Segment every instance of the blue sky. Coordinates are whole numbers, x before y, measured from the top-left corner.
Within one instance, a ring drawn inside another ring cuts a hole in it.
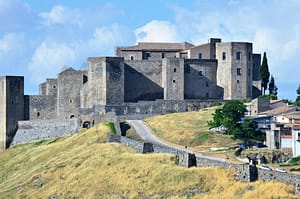
[[[275,78],[275,82],[279,88],[279,97],[294,100],[296,96],[296,90],[300,82],[299,76],[300,72],[299,60],[300,54],[300,0],[239,0],[220,1],[216,0],[153,0],[149,1],[133,0],[91,0],[87,1],[71,0],[50,0],[46,1],[34,0],[0,0],[0,75],[25,75],[25,94],[38,94],[38,84],[49,78],[54,78],[63,68],[70,67],[78,69],[85,69],[87,56],[112,56],[114,52],[114,46],[134,45],[139,41],[153,41],[176,42],[188,41],[195,44],[206,43],[210,37],[220,37],[224,41],[242,41],[253,42],[254,52],[259,53],[267,52],[269,68]]]

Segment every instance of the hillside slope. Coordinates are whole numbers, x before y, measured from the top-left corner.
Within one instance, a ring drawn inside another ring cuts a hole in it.
[[[123,145],[112,143],[105,143],[106,137],[112,131],[107,124],[99,124],[93,128],[65,138],[53,139],[40,142],[16,146],[0,154],[0,198],[48,198],[52,196],[59,198],[117,198],[121,196],[127,198],[176,198],[187,198],[187,195],[197,198],[275,198],[283,197],[288,198],[296,198],[293,194],[294,186],[271,182],[240,183],[234,180],[234,170],[215,168],[183,168],[175,165],[174,156],[163,154],[137,154],[131,149]]]
[[[229,135],[225,135],[209,131],[207,121],[212,120],[213,114],[218,107],[210,107],[212,108],[203,109],[199,111],[169,114],[156,116],[145,119],[145,121],[157,136],[172,143],[184,146],[193,147],[197,150],[198,149],[205,149],[213,147],[227,147],[232,146],[237,144],[237,141],[233,140]]]

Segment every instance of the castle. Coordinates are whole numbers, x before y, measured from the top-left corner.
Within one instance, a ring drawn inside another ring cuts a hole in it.
[[[145,114],[155,114],[196,110],[208,106],[215,100],[247,99],[256,97],[261,94],[261,82],[259,76],[259,69],[261,61],[261,54],[253,54],[252,43],[242,42],[223,42],[218,38],[211,38],[207,44],[195,45],[187,42],[179,43],[154,43],[141,42],[133,46],[115,48],[115,57],[88,57],[87,62],[88,70],[76,70],[70,67],[58,74],[57,78],[48,79],[39,86],[39,95],[24,95],[24,77],[8,76],[0,77],[0,150],[7,148],[12,141],[18,127],[18,120],[41,120],[77,118],[109,112],[114,112],[118,115]],[[84,127],[95,121],[89,121],[81,122]]]

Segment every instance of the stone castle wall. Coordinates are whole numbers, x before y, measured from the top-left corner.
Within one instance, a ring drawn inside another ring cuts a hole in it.
[[[31,120],[44,119],[42,120],[52,119],[56,118],[57,114],[57,100],[56,96],[50,95],[32,95],[28,96],[25,96],[25,107],[26,111],[25,115],[25,119],[30,120]]]
[[[23,121],[19,121],[18,124],[19,127],[11,145],[12,146],[18,144],[26,143],[34,141],[38,141],[47,139],[55,137],[61,137],[72,134],[76,133],[79,129],[78,120],[76,119],[68,119],[64,120],[58,119],[53,119],[51,120],[41,120]]]
[[[148,100],[163,99],[162,76],[162,60],[125,60],[125,79],[124,88],[125,92],[124,101],[127,102],[136,102],[142,100]]]
[[[158,114],[164,114],[177,112],[196,111],[200,110],[201,109],[210,107],[213,103],[217,101],[220,102],[220,100],[157,100],[155,101],[141,101],[137,103],[125,103],[122,105],[105,105],[107,106],[100,105],[95,107],[95,110],[91,109],[95,112],[105,113],[110,112],[114,112],[118,115],[124,116],[139,115],[148,115],[150,116]]]

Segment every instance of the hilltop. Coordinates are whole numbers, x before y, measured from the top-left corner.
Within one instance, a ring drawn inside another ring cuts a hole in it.
[[[216,168],[185,168],[175,165],[175,156],[164,154],[136,154],[132,149],[125,146],[113,143],[105,143],[107,135],[112,133],[111,125],[103,123],[87,130],[83,130],[72,136],[47,140],[39,142],[21,145],[9,149],[0,154],[0,198],[48,198],[52,196],[59,198],[117,198],[121,196],[127,198],[144,198],[148,197],[155,198],[185,198],[190,195],[199,198],[267,198],[278,197],[293,198],[294,186],[280,183],[268,182],[242,183],[235,181],[235,170]]]

